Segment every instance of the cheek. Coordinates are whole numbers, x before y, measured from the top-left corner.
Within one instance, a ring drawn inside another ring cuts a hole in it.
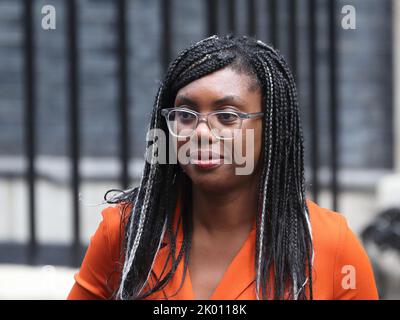
[[[247,161],[254,161],[255,165],[258,161],[261,153],[262,141],[262,125],[257,125],[255,126],[243,128],[241,135],[235,138],[234,149],[234,157],[245,157]]]
[[[189,145],[188,140],[179,140],[177,141],[176,142],[176,147],[172,147],[175,149],[174,152],[177,157],[178,164],[179,163],[186,163],[189,161],[187,155],[188,157],[189,149],[190,143]]]

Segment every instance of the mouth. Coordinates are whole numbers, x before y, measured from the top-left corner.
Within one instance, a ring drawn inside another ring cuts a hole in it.
[[[202,169],[208,169],[215,168],[221,165],[223,161],[223,156],[219,154],[212,151],[206,150],[200,150],[192,152],[189,154],[190,163],[196,166],[197,168]]]

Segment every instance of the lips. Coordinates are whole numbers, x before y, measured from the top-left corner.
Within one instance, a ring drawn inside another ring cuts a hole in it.
[[[210,150],[197,150],[196,151],[192,151],[189,155],[190,159],[199,160],[205,160],[203,161],[210,160],[221,159],[224,157],[218,153],[214,152]]]
[[[217,166],[221,164],[223,159],[223,157],[219,154],[209,150],[197,150],[191,152],[189,157],[190,159],[190,163],[195,165],[201,168],[212,168]]]

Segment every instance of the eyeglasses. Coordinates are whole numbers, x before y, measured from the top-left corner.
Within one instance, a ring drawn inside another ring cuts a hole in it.
[[[238,131],[242,126],[243,119],[252,119],[261,117],[264,112],[251,113],[247,113],[230,110],[229,111],[221,110],[211,112],[203,114],[184,107],[180,107],[178,108],[166,108],[161,110],[161,114],[165,117],[169,131],[174,136],[180,138],[187,138],[193,135],[197,126],[200,121],[205,121],[213,134],[216,138],[224,140],[234,139]]]

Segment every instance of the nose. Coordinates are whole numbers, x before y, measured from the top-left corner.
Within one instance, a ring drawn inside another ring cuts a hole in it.
[[[215,138],[210,129],[208,125],[207,121],[204,117],[200,117],[195,132],[194,136],[196,140],[197,139],[199,144],[204,143],[212,143]]]

